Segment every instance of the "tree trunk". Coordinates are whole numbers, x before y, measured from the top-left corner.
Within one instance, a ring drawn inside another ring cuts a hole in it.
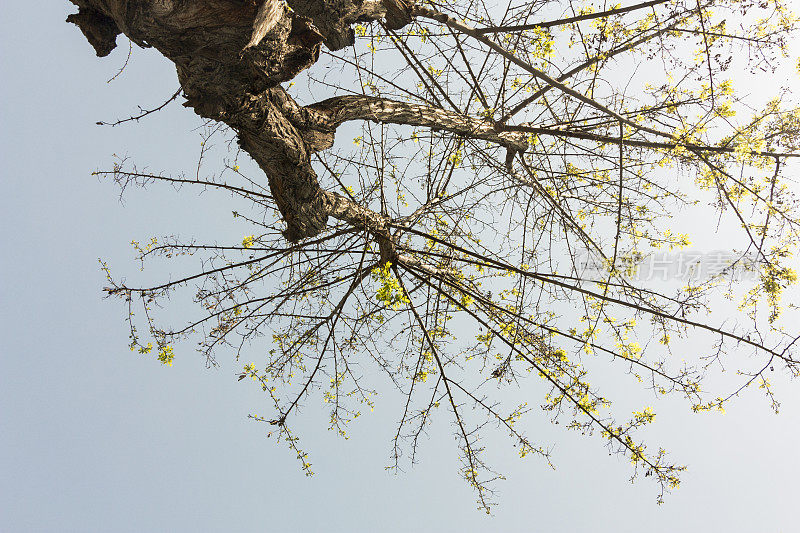
[[[236,132],[241,146],[267,175],[273,197],[287,226],[284,235],[292,243],[318,234],[325,229],[329,215],[372,232],[382,245],[385,260],[391,255],[385,217],[334,192],[322,190],[310,160],[311,153],[331,147],[336,127],[345,121],[358,119],[439,128],[461,135],[494,142],[508,148],[510,154],[527,149],[524,133],[497,132],[491,123],[441,109],[363,96],[336,97],[307,107],[299,106],[279,85],[316,63],[322,43],[335,50],[353,43],[353,22],[384,19],[388,28],[399,28],[411,21],[409,4],[402,0],[289,0],[290,11],[278,0],[269,0],[258,6],[254,0],[151,0],[132,3],[126,0],[71,0],[80,10],[67,19],[79,26],[100,57],[112,52],[117,34],[123,33],[139,46],[154,47],[175,64],[187,106],[203,117],[223,122]]]
[[[323,41],[331,48],[338,48],[352,41],[351,21],[373,19],[385,15],[385,9],[379,2],[368,0],[320,0],[291,2],[293,12],[286,11],[278,0],[267,0],[268,6],[259,6],[252,0],[157,0],[134,2],[123,0],[71,0],[80,10],[66,19],[78,25],[100,57],[107,55],[114,49],[117,34],[123,33],[140,46],[155,48],[175,64],[187,106],[203,117],[224,122],[238,134],[239,142],[266,174],[277,205],[287,225],[285,236],[290,242],[315,235],[324,229],[329,215],[364,220],[363,207],[346,205],[346,200],[322,190],[310,162],[310,152],[330,146],[334,128],[316,123],[312,128],[306,114],[279,86],[316,62]]]

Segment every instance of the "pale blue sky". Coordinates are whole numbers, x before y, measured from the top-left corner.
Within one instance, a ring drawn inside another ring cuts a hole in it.
[[[419,465],[397,476],[385,471],[399,406],[387,395],[352,428],[349,442],[326,430],[326,411],[311,401],[296,425],[317,475],[306,479],[288,449],[264,438],[265,427],[247,420],[247,413],[267,410],[259,389],[234,378],[241,366],[228,360],[210,371],[187,344],[171,369],[128,350],[122,308],[102,298],[103,277],[96,260],[101,256],[122,272],[135,273],[129,241],[167,233],[235,241],[245,231],[230,218],[231,202],[226,196],[156,188],[132,192],[121,205],[116,187],[89,175],[93,170],[110,166],[113,153],[130,155],[138,164],[165,171],[192,170],[199,146],[196,116],[176,104],[138,124],[103,129],[94,122],[122,117],[166,99],[178,87],[172,67],[154,51],[135,49],[128,69],[112,83],[106,83],[125,61],[127,41],[108,58],[99,60],[78,30],[63,20],[74,8],[67,1],[6,2],[2,27],[0,246],[0,532],[121,531],[610,531],[794,531],[797,526],[796,509],[799,487],[800,387],[776,376],[783,412],[774,417],[763,399],[751,393],[724,414],[695,415],[679,400],[657,403],[658,419],[646,439],[664,445],[678,461],[690,465],[681,488],[656,507],[654,486],[645,479],[629,484],[630,468],[622,458],[608,456],[600,440],[567,433],[543,420],[529,432],[538,442],[554,445],[555,472],[534,458],[521,461],[505,443],[498,443],[495,465],[510,478],[499,485],[499,505],[491,519],[475,510],[473,493],[460,478],[450,424],[443,417],[423,443]]]

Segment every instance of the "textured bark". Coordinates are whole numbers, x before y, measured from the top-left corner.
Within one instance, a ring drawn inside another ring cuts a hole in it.
[[[335,127],[346,121],[355,120],[369,120],[380,123],[388,123],[410,125],[445,130],[467,137],[487,140],[517,151],[525,151],[528,146],[525,134],[518,132],[497,131],[493,123],[465,116],[454,112],[432,107],[361,95],[350,95],[328,99],[308,107],[323,115],[328,125]]]
[[[116,46],[116,38],[121,32],[113,19],[97,11],[81,7],[78,14],[69,15],[66,20],[78,26],[95,50],[98,57],[103,57],[109,55]]]
[[[501,144],[511,153],[525,149],[524,133],[496,132],[492,124],[434,108],[368,97],[352,96],[335,98],[307,107],[299,106],[279,85],[316,63],[322,43],[334,50],[353,43],[352,23],[383,18],[388,27],[398,28],[410,22],[411,5],[405,0],[287,0],[291,10],[284,9],[282,0],[102,0],[71,0],[80,10],[67,19],[78,26],[99,55],[107,55],[116,45],[116,35],[123,33],[140,46],[153,47],[174,63],[187,105],[202,117],[224,122],[237,132],[240,144],[267,175],[271,191],[287,227],[283,235],[292,242],[316,235],[325,228],[329,216],[365,228],[376,236],[385,255],[391,255],[385,218],[335,193],[322,190],[311,164],[310,153],[331,147],[336,127],[345,121],[360,119],[437,128]]]
[[[253,33],[250,40],[245,48],[251,48],[258,45],[267,33],[273,29],[284,15],[284,3],[280,0],[264,0],[258,12],[253,24]]]

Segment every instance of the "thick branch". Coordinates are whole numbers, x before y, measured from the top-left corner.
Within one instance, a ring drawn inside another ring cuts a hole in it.
[[[465,137],[481,139],[496,143],[516,151],[524,152],[528,147],[526,135],[518,132],[498,131],[491,122],[462,115],[458,113],[431,106],[413,104],[381,98],[361,95],[349,95],[328,99],[313,105],[308,108],[325,118],[328,127],[335,128],[344,122],[352,120],[369,120],[380,123],[391,123],[445,130]]]

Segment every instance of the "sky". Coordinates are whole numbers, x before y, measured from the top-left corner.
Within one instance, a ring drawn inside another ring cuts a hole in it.
[[[352,427],[347,441],[326,429],[326,410],[311,401],[295,425],[317,475],[305,478],[289,449],[266,438],[267,427],[247,419],[247,414],[267,409],[260,389],[237,379],[241,364],[225,360],[212,370],[186,345],[171,368],[129,350],[123,308],[102,296],[105,283],[98,257],[132,278],[137,274],[130,242],[168,233],[234,242],[245,231],[229,216],[233,205],[227,196],[157,187],[130,191],[121,203],[116,186],[90,174],[113,164],[114,155],[127,156],[143,167],[171,172],[192,171],[199,151],[199,119],[176,103],[142,121],[111,128],[94,124],[135,114],[138,106],[157,106],[178,89],[174,69],[154,51],[135,49],[124,72],[109,83],[126,60],[127,43],[122,37],[113,55],[99,60],[77,28],[63,21],[74,9],[68,1],[7,2],[2,20],[0,131],[0,467],[0,532],[282,531],[690,531],[794,531],[799,487],[800,386],[777,374],[774,379],[782,405],[781,415],[773,415],[763,397],[749,393],[723,413],[696,415],[678,399],[660,402],[657,422],[646,433],[647,441],[662,444],[677,461],[689,465],[680,488],[656,506],[656,488],[644,478],[631,485],[628,461],[607,453],[600,439],[567,433],[544,418],[528,429],[536,441],[553,447],[555,471],[535,458],[520,460],[511,448],[497,442],[496,464],[509,478],[498,485],[498,505],[491,517],[476,510],[474,495],[460,477],[451,425],[443,417],[423,440],[418,464],[399,473],[388,472],[391,435],[400,412],[389,394]]]

